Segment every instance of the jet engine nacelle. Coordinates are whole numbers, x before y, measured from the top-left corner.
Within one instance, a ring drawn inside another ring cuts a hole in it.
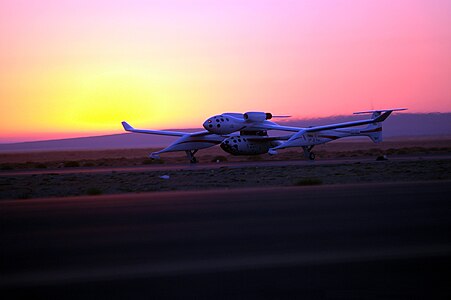
[[[247,112],[243,114],[243,116],[246,121],[257,122],[262,122],[266,120],[268,120],[272,118],[272,114],[271,113],[257,112]]]

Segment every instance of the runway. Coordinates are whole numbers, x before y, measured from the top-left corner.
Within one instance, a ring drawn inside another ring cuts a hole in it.
[[[190,298],[221,299],[338,298],[342,299],[369,298],[434,298],[451,296],[449,280],[451,273],[451,240],[449,234],[451,223],[450,181],[397,183],[227,190],[212,190],[196,192],[171,192],[1,201],[1,265],[0,290],[3,295],[68,298]]]
[[[352,164],[355,163],[367,163],[376,162],[376,157],[357,157],[355,158],[347,158],[327,159],[311,161],[303,159],[301,160],[280,160],[260,161],[238,162],[231,162],[205,163],[191,164],[187,163],[183,164],[155,164],[138,166],[120,167],[83,167],[69,168],[47,169],[38,169],[14,170],[0,171],[0,176],[42,175],[45,174],[73,174],[77,173],[81,174],[85,173],[94,174],[117,172],[125,172],[129,173],[138,172],[166,171],[185,170],[212,170],[222,168],[227,168],[234,169],[238,168],[261,167],[312,166]],[[389,158],[390,161],[398,162],[422,160],[451,160],[451,155],[445,154],[434,154],[430,155],[412,155],[394,156]]]

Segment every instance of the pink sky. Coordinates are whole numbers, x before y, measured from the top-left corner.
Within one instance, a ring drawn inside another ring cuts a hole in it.
[[[57,138],[121,132],[120,121],[125,120],[136,126],[159,129],[164,128],[199,127],[208,116],[224,112],[256,110],[292,115],[299,118],[351,113],[355,111],[374,108],[408,107],[411,112],[451,112],[451,1],[222,1],[0,1],[0,142]]]

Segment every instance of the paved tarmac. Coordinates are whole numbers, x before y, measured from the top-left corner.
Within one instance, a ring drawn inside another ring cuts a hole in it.
[[[324,165],[332,165],[360,163],[365,163],[376,162],[376,157],[357,157],[353,158],[347,158],[327,159],[311,161],[303,159],[299,160],[282,160],[262,161],[203,163],[191,164],[187,163],[183,164],[156,164],[136,166],[120,167],[79,167],[51,169],[33,169],[0,171],[0,176],[40,175],[43,174],[63,174],[86,173],[100,173],[123,172],[129,173],[134,172],[159,171],[182,170],[193,170],[216,169],[225,167],[230,168],[268,167],[299,166]],[[445,154],[429,154],[425,155],[407,155],[390,157],[388,160],[398,162],[404,161],[427,160],[451,160],[451,155]]]
[[[397,183],[251,189],[111,195],[28,200],[0,200],[1,224],[1,260],[0,293],[5,296],[53,299],[69,298],[142,299],[156,298],[249,299],[362,299],[451,298],[451,239],[450,235],[451,223],[450,181]]]

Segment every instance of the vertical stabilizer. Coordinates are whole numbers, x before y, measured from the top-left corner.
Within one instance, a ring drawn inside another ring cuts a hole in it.
[[[378,143],[383,141],[382,134],[382,122],[376,122],[370,124],[364,129],[359,132],[363,135],[364,135],[368,136],[374,143]],[[374,111],[372,115],[372,119],[374,119],[380,116],[382,112],[378,111]]]

